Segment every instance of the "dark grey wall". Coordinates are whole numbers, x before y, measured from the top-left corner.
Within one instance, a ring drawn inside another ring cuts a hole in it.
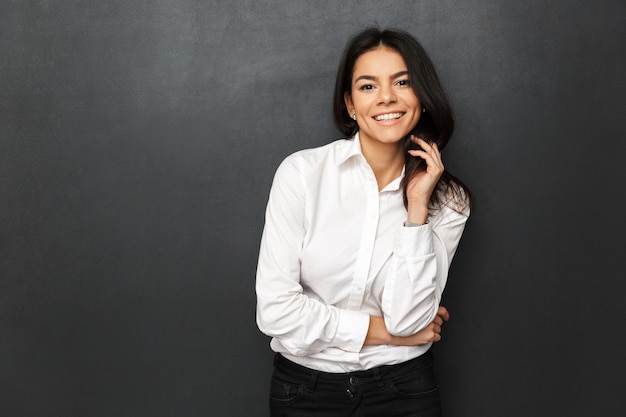
[[[437,65],[457,112],[458,128],[445,156],[446,166],[470,185],[478,201],[454,264],[444,299],[453,316],[435,350],[446,416],[597,416],[624,415],[623,389],[626,385],[623,320],[626,314],[624,190],[626,34],[624,1],[317,1],[223,1],[13,0],[0,3],[0,414],[6,416],[265,416],[272,353],[254,323],[254,276],[265,203],[273,172],[282,158],[295,150],[324,144],[341,136],[331,124],[330,100],[335,68],[345,40],[358,29],[373,22],[406,28],[420,38]]]

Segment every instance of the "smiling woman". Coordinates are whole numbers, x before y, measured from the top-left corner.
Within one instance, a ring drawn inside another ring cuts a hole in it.
[[[349,138],[291,155],[278,167],[269,197],[257,271],[257,322],[261,331],[272,337],[271,348],[277,352],[270,394],[271,416],[305,416],[315,409],[315,415],[349,416],[367,411],[371,416],[440,416],[439,396],[430,351],[431,343],[441,340],[441,325],[450,318],[446,308],[439,305],[451,263],[469,214],[469,191],[444,169],[441,154],[453,130],[452,112],[430,60],[418,42],[405,31],[372,29],[364,30],[349,41],[338,69],[334,100],[336,124]]]

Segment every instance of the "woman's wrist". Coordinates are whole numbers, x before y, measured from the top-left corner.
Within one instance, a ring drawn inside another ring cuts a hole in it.
[[[413,204],[409,203],[407,213],[407,223],[415,225],[422,225],[427,223],[428,213],[428,207],[424,205],[420,204]]]
[[[364,345],[385,345],[392,344],[393,336],[387,332],[386,326],[382,317],[374,316],[370,316],[370,321],[369,326]]]

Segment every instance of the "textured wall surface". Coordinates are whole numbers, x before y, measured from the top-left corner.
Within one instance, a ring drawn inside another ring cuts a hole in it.
[[[623,160],[626,149],[626,26],[624,1],[341,1],[231,1],[11,0],[0,3],[0,414],[4,416],[229,416],[267,416],[267,394],[273,356],[266,338],[255,327],[254,274],[266,200],[274,170],[285,156],[299,149],[325,144],[340,137],[330,118],[335,69],[344,43],[353,32],[373,23],[407,29],[421,40],[436,64],[457,113],[457,130],[444,155],[447,168],[468,183],[478,201],[454,262],[443,301],[453,314],[435,351],[445,413],[449,417],[605,416],[623,415],[626,360],[623,353],[626,281]]]

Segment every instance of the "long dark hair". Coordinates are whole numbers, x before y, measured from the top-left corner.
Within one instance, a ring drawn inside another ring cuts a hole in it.
[[[426,169],[426,162],[422,159],[411,156],[406,150],[419,148],[408,136],[412,134],[421,138],[430,143],[436,143],[440,150],[444,149],[453,133],[454,125],[453,111],[432,62],[424,49],[410,33],[396,29],[381,29],[373,27],[364,30],[353,37],[347,44],[339,64],[334,93],[334,119],[339,130],[348,137],[354,136],[358,130],[357,122],[351,118],[344,100],[345,93],[351,94],[352,79],[355,62],[362,54],[380,46],[385,46],[394,50],[402,56],[408,68],[410,84],[425,111],[421,116],[419,122],[404,140],[405,156],[405,175],[402,182],[404,204],[407,206],[406,190],[409,181],[415,173]],[[458,179],[445,170],[440,179],[430,201],[431,206],[439,208],[442,204],[449,205],[454,209],[461,210],[471,203],[471,196],[467,187]]]

